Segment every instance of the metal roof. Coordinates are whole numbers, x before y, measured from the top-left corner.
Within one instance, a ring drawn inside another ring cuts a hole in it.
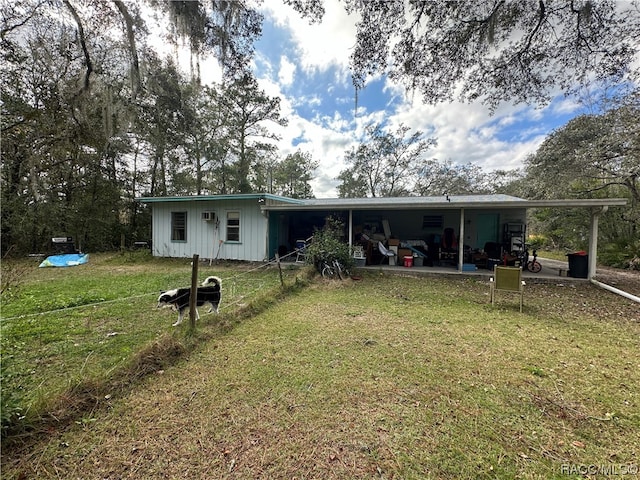
[[[623,206],[627,204],[627,199],[619,198],[593,199],[575,199],[529,200],[504,194],[482,195],[446,195],[431,197],[394,197],[297,199],[270,194],[257,193],[245,194],[152,197],[140,197],[135,200],[144,203],[173,202],[195,201],[254,200],[263,201],[260,207],[264,210],[282,211],[321,210],[364,210],[385,209],[389,210],[402,209],[480,209],[491,208],[510,209],[533,208],[565,208]]]
[[[209,201],[240,200],[264,200],[265,203],[280,202],[291,204],[300,204],[305,202],[305,200],[293,199],[293,198],[263,193],[252,193],[248,194],[231,194],[209,195],[175,196],[149,197],[139,197],[135,200],[144,203],[173,202],[196,201]]]
[[[512,196],[500,194],[493,195],[454,195],[431,197],[394,197],[372,198],[332,198],[304,200],[302,204],[290,205],[266,205],[261,208],[267,210],[362,210],[385,209],[389,210],[400,209],[459,209],[464,208],[471,209],[492,208],[511,209],[557,207],[571,208],[576,207],[597,207],[626,205],[627,199],[569,199],[547,200],[528,200]]]

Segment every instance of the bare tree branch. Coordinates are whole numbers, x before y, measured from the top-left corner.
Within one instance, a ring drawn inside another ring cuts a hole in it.
[[[132,79],[132,94],[133,98],[136,98],[137,94],[141,87],[139,68],[139,63],[133,26],[134,21],[124,3],[120,0],[113,0],[116,6],[122,15],[126,25],[127,35],[129,43],[129,49],[132,59],[131,71]]]
[[[68,0],[63,0],[63,2],[71,13],[75,21],[78,28],[78,34],[85,59],[86,68],[82,87],[79,93],[82,93],[89,90],[90,84],[90,76],[94,69],[90,54],[88,50],[82,21],[76,10]]]

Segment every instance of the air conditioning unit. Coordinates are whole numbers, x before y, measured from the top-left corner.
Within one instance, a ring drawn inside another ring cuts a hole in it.
[[[201,217],[203,221],[211,221],[215,220],[215,212],[207,211],[203,212],[202,213],[202,217]]]

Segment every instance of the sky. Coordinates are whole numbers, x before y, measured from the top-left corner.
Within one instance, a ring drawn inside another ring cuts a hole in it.
[[[498,169],[522,168],[524,159],[535,151],[547,135],[584,111],[580,105],[570,99],[559,97],[544,108],[504,104],[491,113],[485,105],[451,102],[434,106],[424,104],[419,93],[406,92],[383,77],[374,78],[358,95],[358,107],[355,111],[355,91],[350,78],[349,57],[355,42],[355,18],[346,14],[343,7],[334,0],[325,0],[325,16],[322,23],[311,25],[292,9],[279,2],[265,2],[261,10],[265,17],[262,37],[257,43],[253,69],[260,86],[268,95],[281,97],[281,113],[288,121],[288,127],[269,126],[282,137],[278,144],[281,158],[298,150],[309,153],[320,165],[311,184],[316,198],[337,197],[338,174],[347,167],[343,160],[346,152],[358,144],[365,126],[371,123],[385,122],[393,131],[401,123],[411,128],[409,134],[419,131],[437,139],[437,145],[427,152],[427,157],[459,164],[475,163],[487,172]],[[202,70],[203,82],[208,82],[206,66]]]

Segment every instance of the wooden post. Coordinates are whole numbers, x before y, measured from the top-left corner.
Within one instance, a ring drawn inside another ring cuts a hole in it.
[[[190,327],[193,331],[196,325],[197,299],[198,277],[198,267],[199,255],[194,253],[193,258],[192,265],[191,288],[191,292],[189,304]]]
[[[281,286],[284,287],[284,282],[283,277],[281,264],[280,259],[280,257],[278,253],[276,253],[275,256],[279,272]]]

